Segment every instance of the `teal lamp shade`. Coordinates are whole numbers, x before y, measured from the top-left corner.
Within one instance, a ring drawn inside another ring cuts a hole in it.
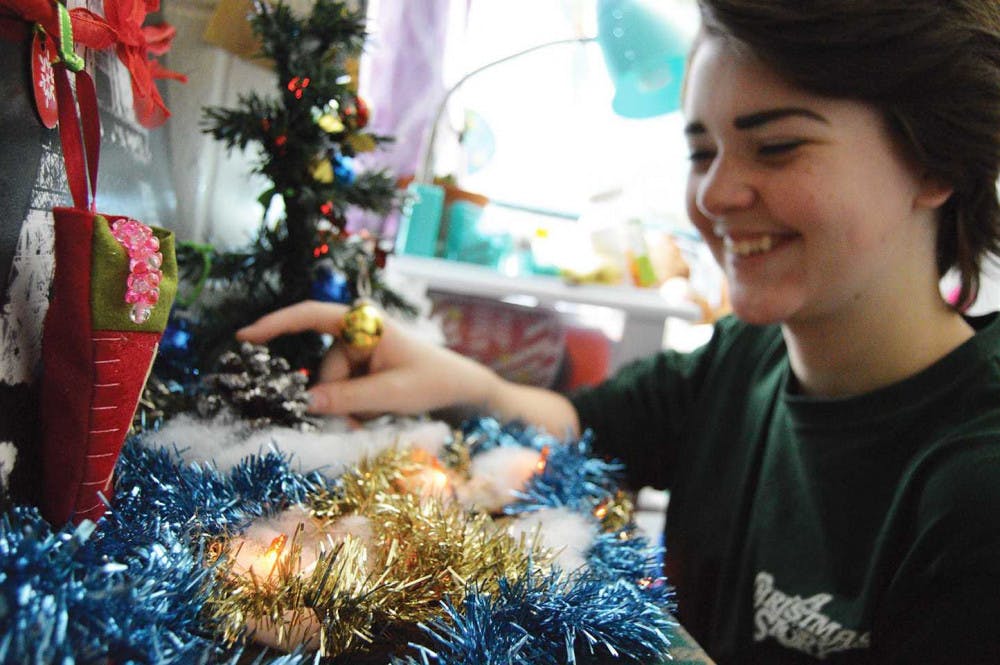
[[[637,0],[598,0],[598,41],[615,88],[615,93],[612,105],[616,114],[631,118],[647,118],[679,109],[687,48],[686,39],[659,14]]]

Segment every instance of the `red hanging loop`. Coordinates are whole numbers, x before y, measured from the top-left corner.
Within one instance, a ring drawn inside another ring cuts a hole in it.
[[[68,182],[75,207],[92,211],[96,210],[95,203],[100,144],[100,131],[96,95],[92,79],[84,70],[76,73],[76,97],[74,97],[66,67],[60,63],[54,66],[57,100],[59,112],[59,129]]]

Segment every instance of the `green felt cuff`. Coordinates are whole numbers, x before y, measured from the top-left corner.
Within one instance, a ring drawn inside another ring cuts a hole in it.
[[[147,321],[141,324],[133,323],[129,317],[132,306],[124,301],[129,268],[129,259],[125,249],[112,234],[108,220],[102,215],[95,215],[92,251],[91,294],[92,325],[94,330],[109,330],[162,332],[166,326],[170,310],[177,288],[177,267],[173,232],[152,226],[154,233],[160,242],[160,251],[163,256],[162,279],[159,286],[160,296]]]

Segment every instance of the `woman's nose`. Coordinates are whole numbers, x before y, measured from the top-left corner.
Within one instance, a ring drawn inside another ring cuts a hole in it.
[[[736,160],[721,156],[717,156],[698,184],[696,192],[696,203],[699,213],[711,219],[720,219],[732,212],[748,208],[754,204],[757,194],[749,179],[747,170]]]

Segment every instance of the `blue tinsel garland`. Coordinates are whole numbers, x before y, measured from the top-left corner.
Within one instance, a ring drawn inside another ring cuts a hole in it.
[[[15,507],[0,519],[0,663],[166,663],[234,663],[245,656],[241,648],[225,649],[213,640],[212,628],[200,614],[201,605],[215,582],[214,571],[204,565],[203,548],[208,538],[240,532],[255,517],[272,514],[316,491],[332,487],[336,480],[293,471],[283,453],[274,449],[248,458],[224,475],[209,464],[184,464],[175,450],[145,447],[139,440],[129,440],[117,465],[116,503],[99,524],[53,530],[33,508]],[[672,596],[659,571],[660,552],[630,530],[598,536],[588,553],[588,571],[568,577],[535,574],[522,579],[502,581],[499,595],[470,592],[460,607],[446,603],[440,619],[421,626],[425,639],[411,645],[417,654],[395,663],[451,665],[461,663],[540,665],[589,662],[611,657],[629,662],[655,659],[667,649],[672,623],[665,613]],[[591,458],[589,438],[564,443],[517,424],[502,426],[491,418],[469,421],[463,433],[474,454],[503,444],[549,449],[549,464],[506,512],[519,513],[552,506],[587,511],[615,490],[620,466]],[[277,655],[265,653],[253,660],[257,664],[292,665],[314,661],[313,656],[299,653]]]

